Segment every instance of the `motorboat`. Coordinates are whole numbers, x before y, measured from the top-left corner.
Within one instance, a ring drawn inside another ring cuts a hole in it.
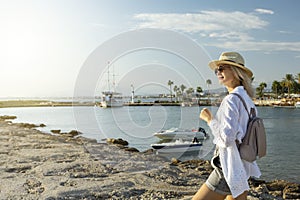
[[[298,108],[300,108],[300,101],[299,101],[295,103],[295,107]]]
[[[169,143],[165,143],[151,144],[151,147],[157,151],[159,153],[181,153],[196,152],[200,151],[200,149],[202,145],[201,141],[200,143],[195,137],[194,140],[192,142],[190,141],[176,140],[175,142]]]
[[[154,133],[153,135],[161,139],[168,140],[180,139],[192,141],[191,140],[196,137],[199,140],[203,140],[207,138],[208,136],[208,135],[205,130],[201,127],[197,128],[199,129],[192,129],[190,130],[188,129],[172,128],[158,132]]]

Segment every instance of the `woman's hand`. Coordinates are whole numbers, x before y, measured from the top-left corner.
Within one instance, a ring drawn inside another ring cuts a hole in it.
[[[200,119],[201,119],[207,122],[208,125],[210,122],[213,118],[212,114],[210,110],[206,108],[203,108],[200,113],[200,117],[199,115]]]

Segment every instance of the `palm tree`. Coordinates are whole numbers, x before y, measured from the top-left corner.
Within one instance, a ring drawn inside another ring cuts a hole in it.
[[[173,87],[173,91],[175,92],[175,97],[177,98],[176,101],[178,101],[178,96],[180,92],[180,88],[176,85]]]
[[[264,93],[263,91],[265,87],[266,89],[267,85],[265,82],[261,82],[263,83],[260,83],[259,87],[256,88],[257,93],[259,97],[263,97]]]
[[[298,84],[300,84],[300,73],[298,73],[297,75],[296,73],[295,79],[298,80]]]
[[[171,103],[172,101],[172,91],[171,86],[175,83],[173,81],[169,80],[168,83],[167,83],[170,88],[170,93]]]
[[[278,94],[281,93],[282,88],[280,84],[281,83],[277,81],[273,81],[272,85],[272,89],[273,93],[275,93],[276,98],[278,98]]]
[[[284,78],[282,82],[283,86],[287,88],[288,90],[288,97],[290,97],[290,90],[292,86],[293,86],[295,81],[293,75],[291,74],[286,74],[286,77]]]
[[[295,90],[297,93],[300,93],[300,73],[299,73],[295,75],[295,80],[298,80],[297,84],[294,86],[296,87]]]
[[[210,95],[209,87],[212,83],[213,82],[209,79],[207,79],[206,82],[208,88],[208,92]]]
[[[181,83],[180,87],[182,98],[183,101],[183,97],[184,91],[186,88],[186,86],[182,84]]]
[[[201,86],[199,86],[196,88],[197,96],[200,96],[200,93],[204,91],[203,90]]]
[[[187,96],[189,96],[194,92],[194,88],[188,88],[187,92],[186,90]]]

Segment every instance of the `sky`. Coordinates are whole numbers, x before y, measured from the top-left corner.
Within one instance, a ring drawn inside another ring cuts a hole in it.
[[[100,95],[102,91],[114,88],[129,96],[133,87],[136,94],[163,93],[168,91],[167,80],[172,80],[178,86],[182,84],[195,88],[200,85],[203,89],[220,88],[214,73],[210,71],[207,64],[211,60],[217,60],[223,51],[238,51],[244,57],[246,66],[252,70],[255,77],[253,86],[258,86],[262,82],[266,82],[269,89],[274,80],[281,81],[287,73],[295,75],[300,72],[300,25],[298,21],[300,17],[300,2],[296,0],[260,0],[246,1],[228,0],[224,1],[210,0],[97,0],[0,0],[0,64],[1,68],[0,79],[1,88],[0,97],[63,97]],[[212,85],[205,85],[208,78],[212,81]]]

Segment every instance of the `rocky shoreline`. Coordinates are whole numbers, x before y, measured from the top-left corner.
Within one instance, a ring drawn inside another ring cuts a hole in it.
[[[190,199],[206,179],[212,169],[209,162],[204,160],[193,160],[181,162],[175,159],[169,161],[162,157],[155,155],[152,151],[140,152],[133,148],[128,147],[127,141],[111,139],[106,143],[99,143],[95,140],[85,138],[75,131],[64,133],[57,131],[53,134],[47,134],[35,129],[36,125],[10,122],[14,117],[3,115],[0,119],[0,155],[1,159],[0,176],[1,183],[0,188],[0,199],[45,199],[49,200],[62,199]],[[268,182],[261,180],[250,180],[251,186],[248,197],[249,200],[268,199],[300,199],[300,184],[292,183],[282,180],[276,180]]]

